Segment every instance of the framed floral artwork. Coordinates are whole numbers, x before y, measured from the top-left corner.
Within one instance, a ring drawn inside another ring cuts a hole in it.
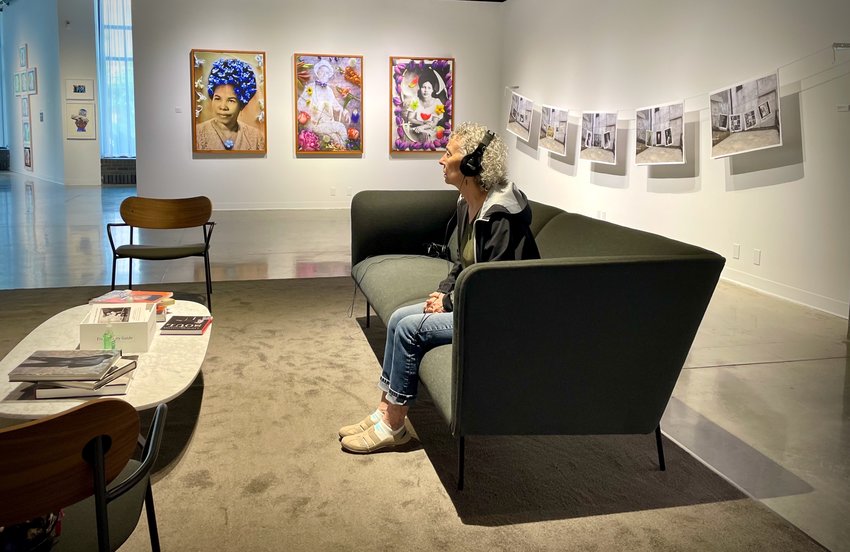
[[[266,136],[266,53],[258,51],[198,50],[193,48],[190,53],[190,61],[193,153],[250,153],[263,154],[267,153]]]
[[[297,53],[294,56],[295,140],[296,155],[363,155],[363,142],[363,57],[356,55],[325,55]]]
[[[390,57],[391,93],[390,136],[390,153],[407,152],[427,152],[444,151],[453,127],[453,116],[454,58]]]

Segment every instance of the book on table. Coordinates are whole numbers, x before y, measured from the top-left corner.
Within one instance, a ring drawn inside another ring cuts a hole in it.
[[[103,387],[112,383],[135,370],[137,363],[136,357],[122,357],[117,360],[106,374],[101,378],[97,380],[53,380],[37,382],[40,386],[45,385],[95,391]]]
[[[212,316],[194,316],[174,315],[169,318],[162,327],[160,331],[161,335],[202,335],[210,325],[212,321]]]
[[[81,398],[118,395],[126,394],[135,372],[131,370],[96,388],[92,389],[72,386],[70,382],[40,382],[36,384],[35,393],[35,399],[76,398]]]
[[[173,292],[167,291],[126,290],[113,290],[102,295],[89,300],[89,303],[157,303],[170,298],[173,296]]]
[[[120,350],[38,350],[33,353],[16,367],[9,372],[9,382],[70,381],[100,380],[108,373],[121,354]]]

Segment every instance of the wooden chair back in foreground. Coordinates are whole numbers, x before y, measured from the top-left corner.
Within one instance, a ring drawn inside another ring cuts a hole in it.
[[[116,268],[118,259],[128,259],[128,287],[132,290],[132,259],[147,260],[169,260],[192,257],[202,257],[204,262],[207,308],[212,311],[211,301],[212,287],[209,256],[210,239],[215,223],[210,220],[212,213],[212,202],[205,196],[169,199],[139,197],[135,196],[126,198],[119,207],[123,223],[107,223],[107,231],[109,240],[113,253],[112,278],[112,289],[115,289]],[[200,240],[189,243],[181,243],[175,239],[175,243],[165,244],[137,243],[141,238],[135,230],[139,229],[160,230],[173,230],[195,228],[200,228]],[[129,242],[118,246],[113,232],[121,227],[129,229]]]
[[[115,550],[127,540],[137,524],[143,502],[146,506],[153,550],[160,550],[150,482],[150,472],[160,445],[167,407],[163,404],[157,407],[140,461],[131,459],[139,440],[139,417],[133,406],[119,398],[93,399],[62,413],[0,430],[0,526],[8,526],[64,509],[63,531],[55,550]]]

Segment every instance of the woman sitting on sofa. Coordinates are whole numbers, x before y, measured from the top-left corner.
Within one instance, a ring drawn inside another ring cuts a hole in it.
[[[538,259],[539,252],[530,229],[531,211],[524,193],[506,179],[506,148],[501,138],[480,125],[465,122],[452,134],[440,162],[445,183],[456,187],[460,193],[457,208],[458,261],[447,276],[425,302],[397,309],[389,319],[382,373],[378,385],[382,392],[377,409],[359,423],[343,427],[338,431],[343,449],[357,453],[367,453],[407,443],[412,437],[405,424],[406,415],[417,394],[419,365],[425,353],[438,346],[451,343],[453,334],[452,296],[456,279],[463,269],[475,263],[503,260]]]

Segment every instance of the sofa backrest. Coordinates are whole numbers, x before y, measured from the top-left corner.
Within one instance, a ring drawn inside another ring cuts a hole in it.
[[[542,258],[549,259],[567,257],[594,257],[628,255],[682,255],[704,253],[704,249],[655,234],[626,227],[574,213],[561,212],[550,218],[536,234],[536,239]]]

